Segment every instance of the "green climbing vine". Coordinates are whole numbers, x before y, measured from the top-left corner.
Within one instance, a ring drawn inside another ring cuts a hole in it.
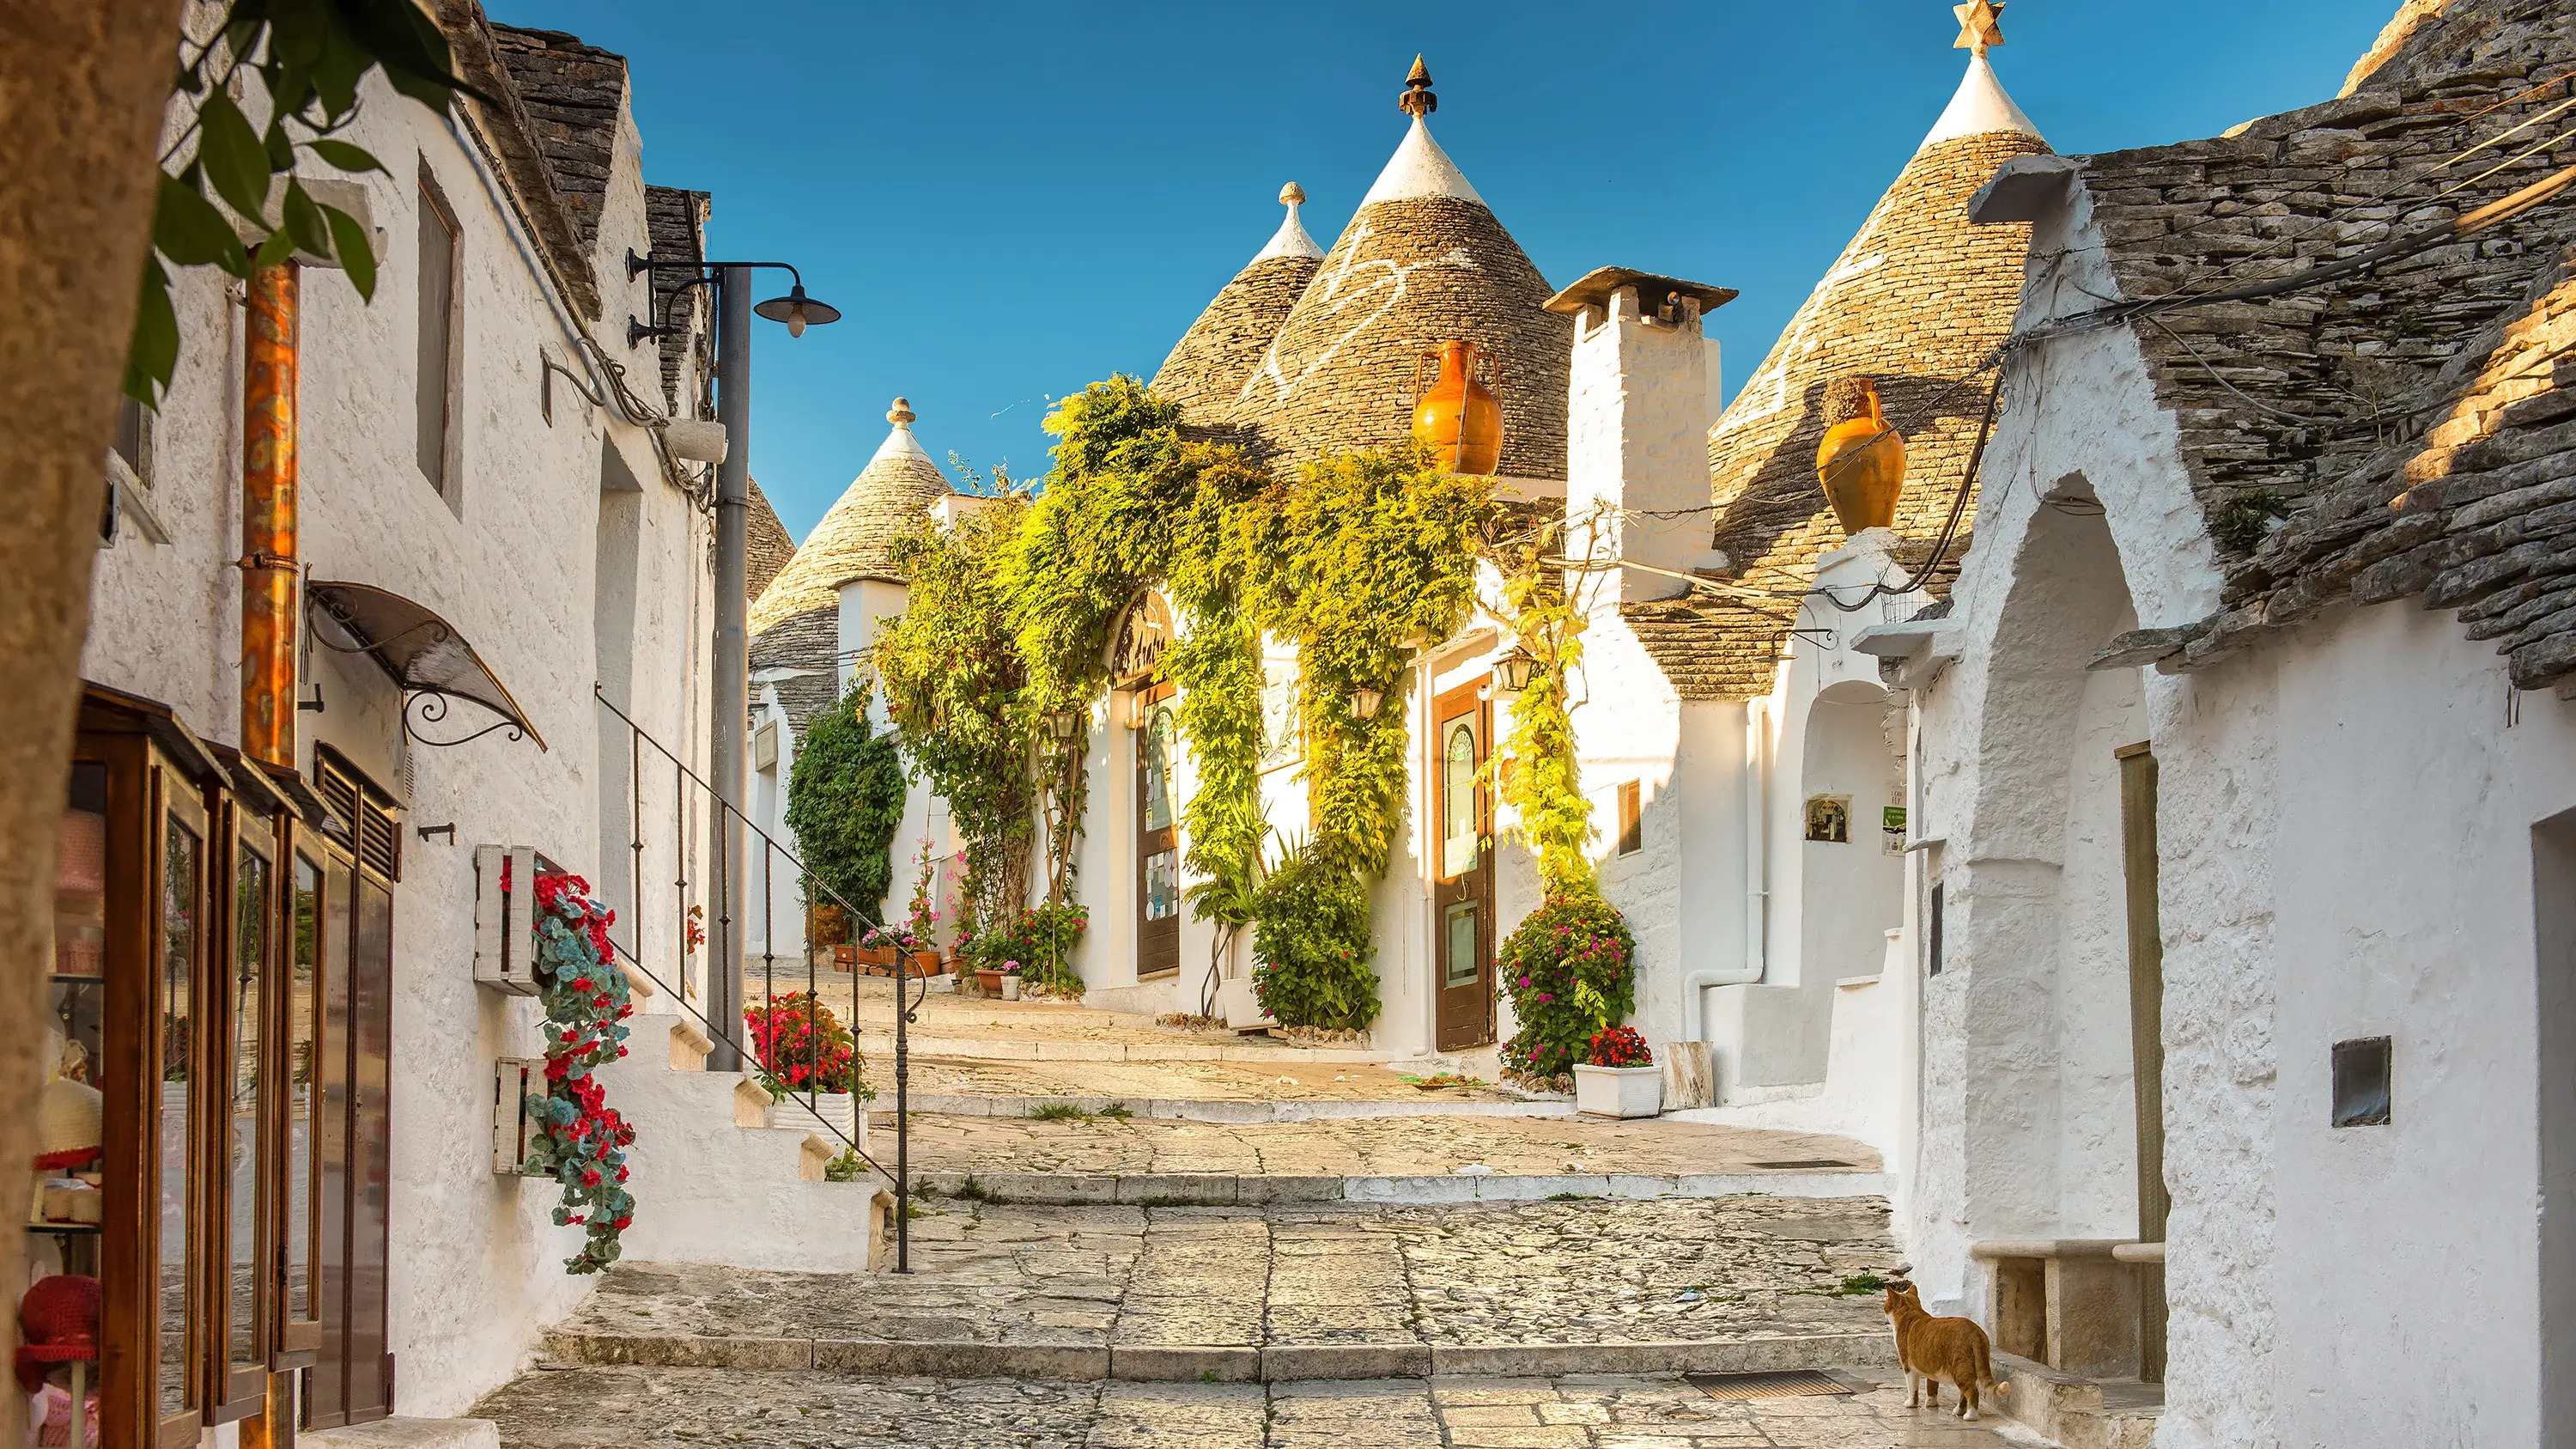
[[[791,770],[785,817],[812,876],[870,925],[881,924],[883,900],[893,883],[892,847],[906,802],[903,767],[893,740],[876,732],[867,717],[871,689],[862,675],[834,708],[811,719]]]
[[[1151,590],[1172,602],[1180,627],[1155,668],[1180,691],[1180,718],[1198,780],[1183,808],[1195,913],[1218,924],[1218,959],[1243,929],[1254,931],[1255,989],[1287,1025],[1364,1028],[1377,1011],[1368,901],[1403,822],[1410,734],[1406,697],[1413,649],[1453,635],[1474,612],[1479,561],[1508,563],[1505,615],[1554,683],[1516,709],[1512,748],[1526,763],[1505,781],[1551,881],[1589,880],[1590,822],[1575,770],[1563,678],[1579,656],[1580,614],[1549,586],[1536,542],[1504,560],[1490,538],[1500,515],[1488,479],[1446,474],[1413,446],[1331,455],[1275,477],[1235,446],[1188,436],[1176,406],[1121,375],[1064,400],[1049,418],[1054,464],[1041,488],[907,541],[897,559],[912,583],[911,605],[875,647],[903,746],[924,778],[948,797],[968,844],[969,899],[980,919],[1013,920],[1021,907],[1035,810],[1048,814],[1050,898],[1065,894],[1082,813],[1080,746],[1045,739],[1048,718],[1091,710],[1108,687],[1118,627]],[[1261,794],[1265,639],[1296,648],[1309,830],[1274,849]]]

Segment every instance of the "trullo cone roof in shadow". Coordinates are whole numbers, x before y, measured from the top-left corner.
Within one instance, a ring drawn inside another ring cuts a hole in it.
[[[1927,544],[1938,532],[1966,470],[1992,376],[1962,382],[2009,333],[2021,292],[2029,227],[1971,224],[1966,202],[2008,158],[2049,148],[2002,88],[1979,43],[1948,108],[1710,433],[1714,546],[1726,552],[1739,581],[1758,587],[1800,592],[1811,584],[1816,559],[1846,541],[1815,474],[1814,457],[1825,426],[1821,405],[1828,382],[1847,375],[1874,378],[1888,418],[1906,438],[1909,470],[1895,528],[1906,539]],[[1739,608],[1702,616],[1694,608],[1644,606],[1639,629],[1688,697],[1752,697],[1767,693],[1786,627]],[[1685,629],[1683,615],[1727,621],[1721,630]],[[1954,563],[1965,544],[1965,525],[1948,556]]]
[[[1303,461],[1327,451],[1390,444],[1410,434],[1416,360],[1445,340],[1463,339],[1500,354],[1505,425],[1500,473],[1534,479],[1564,479],[1571,319],[1542,310],[1553,290],[1431,135],[1424,117],[1437,107],[1419,59],[1401,106],[1414,119],[1408,132],[1239,392],[1231,422],[1287,462]]]
[[[931,506],[954,490],[909,427],[915,416],[902,398],[888,415],[892,428],[879,449],[752,606],[748,622],[755,636],[799,613],[838,606],[837,584],[863,574],[891,574],[890,545],[918,524]]]
[[[1279,194],[1287,213],[1275,235],[1212,300],[1172,350],[1152,380],[1152,390],[1182,407],[1186,422],[1205,428],[1223,425],[1241,389],[1313,277],[1324,254],[1303,227],[1298,214],[1306,193],[1292,181]]]

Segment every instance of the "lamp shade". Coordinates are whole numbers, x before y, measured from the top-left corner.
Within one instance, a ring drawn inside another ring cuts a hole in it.
[[[1373,719],[1382,703],[1383,697],[1381,690],[1362,686],[1354,689],[1351,698],[1352,711],[1355,717],[1362,720]]]
[[[1046,723],[1051,738],[1059,743],[1069,742],[1078,736],[1084,717],[1079,711],[1067,709],[1052,712],[1046,716]]]
[[[1516,648],[1497,661],[1495,668],[1498,681],[1505,692],[1517,693],[1526,689],[1537,661],[1527,651]]]
[[[792,336],[801,336],[808,325],[821,325],[838,321],[841,316],[839,310],[818,300],[808,297],[800,281],[792,285],[789,295],[764,301],[755,305],[754,312],[769,320],[784,323]]]

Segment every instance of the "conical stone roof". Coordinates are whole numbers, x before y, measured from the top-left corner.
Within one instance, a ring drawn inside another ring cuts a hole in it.
[[[1287,213],[1275,235],[1212,300],[1172,350],[1152,380],[1152,390],[1182,407],[1186,422],[1206,429],[1224,425],[1239,393],[1317,270],[1324,253],[1302,226],[1298,212],[1306,193],[1292,181],[1279,194]]]
[[[876,453],[754,603],[747,622],[754,636],[795,615],[838,606],[837,585],[860,574],[891,574],[890,545],[917,526],[931,506],[954,490],[908,426],[915,416],[900,397],[888,415],[891,431]]]
[[[1948,108],[1710,433],[1714,546],[1725,551],[1741,583],[1795,592],[1811,585],[1816,558],[1845,542],[1813,468],[1825,421],[1821,405],[1828,383],[1850,375],[1875,379],[1887,416],[1906,438],[1909,471],[1895,529],[1911,541],[1935,538],[1964,476],[1992,378],[1965,379],[2008,336],[2021,293],[2029,227],[1971,224],[1965,208],[1970,197],[2011,157],[2049,148],[2004,92],[1980,49]],[[1748,611],[1734,610],[1723,664],[1700,663],[1712,696],[1751,698],[1768,692],[1786,623],[1766,625]]]
[[[1327,451],[1392,444],[1410,434],[1416,360],[1444,341],[1462,339],[1499,354],[1504,421],[1502,475],[1563,480],[1572,319],[1543,310],[1552,290],[1484,201],[1432,138],[1423,116],[1436,107],[1419,61],[1403,106],[1414,118],[1410,129],[1239,392],[1231,422],[1284,462],[1304,461]]]

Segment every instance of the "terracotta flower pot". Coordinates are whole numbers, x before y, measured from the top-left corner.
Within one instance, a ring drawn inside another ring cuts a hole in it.
[[[1413,417],[1413,435],[1431,450],[1443,469],[1452,473],[1489,476],[1498,470],[1503,425],[1502,410],[1495,392],[1474,376],[1478,350],[1472,342],[1453,340],[1440,344],[1437,380],[1421,394]]]
[[[1847,536],[1854,536],[1870,528],[1893,526],[1907,470],[1905,441],[1884,418],[1874,383],[1868,378],[1840,378],[1828,386],[1823,405],[1829,425],[1819,445],[1815,466],[1828,498]]]
[[[999,997],[1004,973],[998,970],[978,969],[975,973],[979,989],[987,996]]]

